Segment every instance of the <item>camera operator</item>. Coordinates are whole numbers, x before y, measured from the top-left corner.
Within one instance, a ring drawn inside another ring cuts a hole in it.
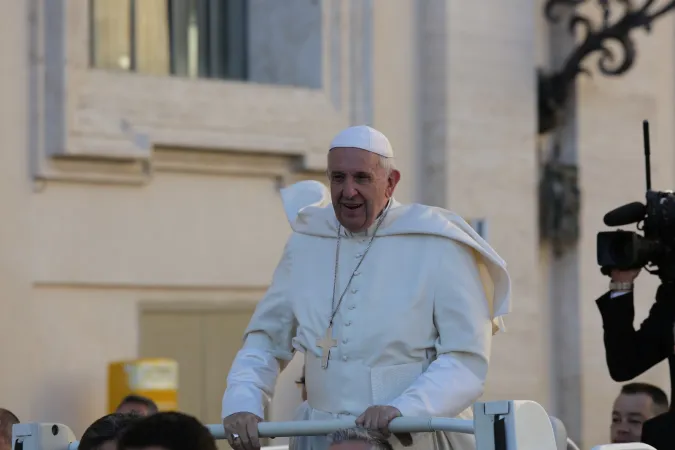
[[[617,270],[613,268],[610,272],[611,280],[608,292],[596,301],[602,317],[604,332],[604,341],[607,365],[613,381],[622,382],[632,380],[665,359],[669,362],[671,385],[671,396],[674,391],[675,371],[675,282],[662,278],[662,283],[657,290],[655,303],[651,308],[647,318],[636,331],[633,324],[634,318],[634,306],[633,291],[634,281],[640,273],[640,269]],[[642,440],[658,449],[675,447],[675,412],[671,403],[671,407],[668,413],[645,423]]]

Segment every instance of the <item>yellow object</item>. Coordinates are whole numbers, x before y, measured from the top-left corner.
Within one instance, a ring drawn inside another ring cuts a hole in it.
[[[143,396],[155,401],[160,411],[178,410],[178,364],[175,360],[162,358],[146,358],[137,360],[113,362],[108,366],[108,409],[110,413],[114,412],[119,404],[126,396],[131,394]]]

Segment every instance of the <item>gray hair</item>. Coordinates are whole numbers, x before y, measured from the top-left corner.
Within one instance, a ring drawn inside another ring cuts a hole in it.
[[[379,155],[379,166],[383,168],[385,171],[387,176],[389,176],[393,170],[396,170],[394,159],[393,157],[387,157]]]
[[[392,450],[393,448],[391,444],[379,433],[359,428],[352,428],[348,429],[342,429],[333,433],[328,436],[330,445],[333,445],[346,442],[363,442],[369,445],[370,449],[375,450]]]

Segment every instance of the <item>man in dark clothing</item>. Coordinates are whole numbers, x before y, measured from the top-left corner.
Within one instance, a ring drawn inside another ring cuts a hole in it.
[[[668,411],[668,400],[665,392],[656,386],[645,383],[631,383],[623,386],[619,395],[615,400],[612,411],[611,434],[611,443],[629,443],[640,442],[644,422]]]
[[[612,379],[619,382],[630,381],[664,360],[668,360],[670,371],[671,397],[675,380],[675,281],[663,280],[656,293],[656,301],[650,310],[648,317],[640,326],[637,331],[634,326],[634,297],[633,293],[634,281],[640,272],[639,268],[629,270],[611,270],[610,290],[597,300],[603,323],[605,348],[607,365]],[[670,411],[645,422],[642,429],[642,441],[660,450],[670,450],[675,447],[675,412],[671,401]]]

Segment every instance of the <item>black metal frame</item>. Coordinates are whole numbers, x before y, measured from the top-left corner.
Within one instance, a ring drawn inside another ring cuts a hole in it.
[[[581,65],[586,57],[596,52],[600,53],[598,69],[605,76],[620,76],[629,70],[634,64],[637,52],[631,33],[635,28],[642,28],[650,33],[652,22],[675,8],[675,0],[670,1],[659,7],[655,7],[656,0],[643,0],[639,2],[632,0],[595,0],[603,10],[604,19],[601,26],[595,25],[591,19],[575,11],[568,17],[567,26],[570,33],[575,33],[580,27],[585,32],[582,40],[567,58],[560,69],[552,73],[540,72],[538,78],[538,94],[539,134],[554,130],[559,124],[560,113],[564,110],[569,96],[570,88],[579,73],[590,73]],[[552,23],[559,23],[561,17],[554,15],[557,7],[576,7],[590,0],[547,0],[544,11],[545,17]],[[624,14],[619,20],[609,23],[611,1],[622,6]],[[621,60],[607,44],[612,41],[619,43],[621,50]]]

